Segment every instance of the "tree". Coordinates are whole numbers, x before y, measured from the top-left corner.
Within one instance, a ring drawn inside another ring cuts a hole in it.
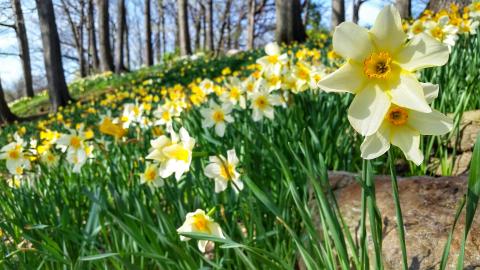
[[[431,10],[436,13],[443,9],[448,9],[452,3],[458,4],[460,8],[462,8],[466,6],[472,2],[471,0],[430,0],[427,5],[426,8],[426,9]]]
[[[23,13],[20,0],[11,0],[12,7],[15,17],[15,26],[14,26],[16,33],[20,51],[20,57],[22,61],[22,66],[25,84],[26,95],[33,98],[34,94],[32,82],[32,75],[30,55],[29,50],[29,46]]]
[[[116,34],[115,55],[115,72],[120,73],[126,71],[124,63],[124,51],[126,36],[126,15],[125,0],[117,0],[117,25]]]
[[[145,34],[146,38],[145,39],[145,66],[149,66],[153,65],[153,57],[152,40],[151,35],[152,37],[151,18],[151,5],[150,0],[145,0]],[[187,27],[187,32],[188,30],[188,25]]]
[[[96,41],[95,27],[94,10],[94,5],[93,0],[88,0],[87,13],[87,21],[89,52],[89,63],[91,64],[92,70],[97,71],[99,70],[99,62],[97,46]]]
[[[345,4],[344,0],[332,0],[332,6],[331,25],[332,29],[336,27],[336,26],[345,21]],[[356,1],[358,0],[353,0]]]
[[[188,21],[188,17],[187,0],[178,0],[177,3],[178,9],[177,14],[178,12],[178,19],[179,39],[180,53],[182,56],[191,54],[191,50],[189,30]]]
[[[399,11],[401,17],[405,19],[406,18],[411,18],[411,0],[396,0],[396,6]]]
[[[261,13],[266,3],[266,0],[261,0],[259,4],[257,6],[256,0],[249,0],[248,7],[248,15],[247,36],[247,49],[251,50],[252,49],[254,48],[255,30],[255,23],[256,19],[255,17],[260,13]]]
[[[352,3],[353,5],[352,20],[354,23],[358,23],[359,19],[359,13],[361,5],[362,5],[369,0],[353,0]]]
[[[59,107],[66,106],[71,99],[65,80],[60,43],[55,18],[54,10],[52,0],[35,0],[39,19],[42,40],[44,61],[48,84],[49,99],[50,99],[52,111],[56,112]]]
[[[302,21],[301,12],[301,6],[299,0],[275,0],[276,14],[276,29],[275,34],[277,43],[282,43],[289,44],[293,42],[304,42],[307,36],[306,35],[305,28]]]
[[[209,51],[214,51],[213,38],[213,5],[212,0],[206,0],[205,15],[206,23],[207,25],[205,33],[206,50]]]
[[[1,80],[0,81],[0,120],[5,123],[11,123],[17,120],[18,118],[11,112],[5,99],[4,91],[3,90]]]
[[[100,60],[101,68],[103,72],[110,71],[114,70],[112,53],[110,43],[109,20],[109,15],[108,0],[98,0],[97,4],[98,6],[99,37],[100,53]]]
[[[225,40],[224,34],[226,27],[227,29],[228,23],[228,19],[230,16],[230,11],[232,2],[231,0],[227,0],[225,4],[225,10],[224,10],[221,22],[220,31],[219,29],[220,36],[216,49],[216,54],[218,54],[223,47],[224,43],[224,38]]]
[[[80,77],[85,77],[87,74],[86,62],[84,54],[83,40],[84,36],[83,33],[85,21],[85,0],[75,1],[76,5],[66,0],[60,0],[64,11],[67,18],[68,23],[70,26],[73,37],[74,42],[74,46],[77,52],[79,63]],[[75,23],[72,12],[71,7],[77,11],[79,20]]]

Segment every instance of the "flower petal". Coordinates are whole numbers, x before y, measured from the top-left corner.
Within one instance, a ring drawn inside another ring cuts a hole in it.
[[[273,42],[269,43],[265,46],[265,51],[267,55],[279,55],[280,53],[280,48],[277,43]]]
[[[426,100],[429,104],[433,102],[435,98],[439,97],[438,96],[439,90],[439,85],[434,84],[430,83],[420,83],[423,89],[423,92]]]
[[[391,139],[391,143],[396,146],[400,148],[405,155],[407,159],[413,162],[417,165],[421,164],[424,158],[423,153],[419,150],[420,138],[420,134],[416,131],[407,126],[400,126],[392,128]]]
[[[438,111],[434,110],[430,113],[425,113],[414,111],[409,111],[409,116],[408,125],[415,129],[419,131],[420,134],[425,135],[441,135],[445,134],[449,132],[453,129],[453,120],[445,115]]]
[[[422,33],[414,37],[411,42],[406,45],[396,56],[396,60],[403,69],[410,71],[414,71],[425,68],[444,65],[448,60],[449,56],[449,52],[448,47],[427,34]]]
[[[351,22],[344,22],[337,26],[333,35],[333,48],[335,52],[347,59],[352,59],[360,63],[363,63],[364,59],[368,57],[374,50],[374,48],[369,36],[368,30]]]
[[[377,17],[373,26],[370,31],[373,35],[373,39],[377,47],[381,51],[386,51],[391,53],[395,53],[404,43],[407,37],[403,29],[400,15],[397,9],[393,5],[389,5],[384,7]]]
[[[318,87],[325,91],[330,92],[348,92],[355,93],[361,90],[361,88],[364,84],[365,79],[363,74],[363,70],[361,66],[348,62],[334,72],[328,75],[324,78],[318,83]]]
[[[432,111],[427,102],[424,95],[423,89],[421,85],[417,80],[413,74],[400,74],[398,85],[392,86],[393,89],[390,92],[393,103],[402,107],[427,113]]]
[[[382,155],[389,150],[390,146],[389,138],[390,130],[388,124],[383,124],[376,133],[366,137],[362,144],[360,148],[361,150],[361,157],[368,160],[376,158]]]
[[[357,94],[349,108],[348,113],[348,119],[355,130],[364,136],[369,136],[376,132],[379,128],[385,116],[389,109],[391,103],[388,95],[375,84],[369,84],[367,87]]]

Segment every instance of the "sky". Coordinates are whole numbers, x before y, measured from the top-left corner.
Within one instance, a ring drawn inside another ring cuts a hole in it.
[[[0,27],[0,76],[5,89],[11,88],[15,82],[22,78],[22,70],[19,56],[9,56],[1,55],[1,53],[18,53],[17,40],[13,30]],[[31,45],[31,51],[33,47],[40,46],[41,42],[39,34],[39,30],[37,26],[36,12],[34,9],[34,4],[32,0],[22,1],[27,27],[30,42],[37,42],[36,45]],[[362,5],[360,9],[360,19],[359,24],[365,26],[371,26],[382,7],[392,2],[392,0],[369,0]],[[40,52],[31,52],[33,74],[43,75],[43,59]],[[326,7],[327,12],[325,16],[324,23],[328,25],[330,20],[330,0],[314,0],[312,1],[324,2]],[[346,20],[351,20],[352,14],[352,0],[346,0]],[[414,4],[414,15],[419,13],[424,7]],[[5,21],[5,14],[0,14],[0,21]],[[64,63],[65,68],[72,67],[72,63]],[[73,79],[73,76],[67,74],[67,79]]]

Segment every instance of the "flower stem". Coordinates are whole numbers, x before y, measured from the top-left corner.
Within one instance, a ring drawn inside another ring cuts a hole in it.
[[[406,270],[408,269],[407,256],[405,240],[405,236],[404,225],[399,197],[399,193],[398,186],[394,161],[395,160],[393,151],[391,148],[388,153],[389,164],[391,176],[392,188],[393,196],[395,205],[397,224],[397,228],[399,236],[400,243],[402,254],[402,261],[403,269]]]

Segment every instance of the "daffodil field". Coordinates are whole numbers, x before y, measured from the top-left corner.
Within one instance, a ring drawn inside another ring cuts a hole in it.
[[[386,6],[370,30],[349,22],[342,23],[332,34],[324,33],[302,45],[282,46],[270,42],[263,50],[241,52],[232,56],[216,57],[201,55],[121,75],[105,74],[77,81],[68,86],[78,102],[36,120],[2,127],[0,135],[0,203],[1,269],[296,269],[301,262],[308,269],[382,269],[381,240],[382,226],[375,200],[374,174],[391,174],[400,240],[403,229],[396,179],[397,175],[434,175],[433,161],[444,175],[451,175],[456,153],[448,145],[458,136],[463,112],[480,108],[480,2],[475,2],[464,10],[452,9],[435,14],[427,12],[417,21],[402,21],[394,6]],[[358,239],[345,225],[328,179],[330,170],[342,170],[358,173],[362,191],[362,213]],[[480,192],[480,148],[478,141],[470,168],[469,192],[466,196],[466,221],[473,220]],[[26,115],[47,96],[42,95],[11,105],[15,112]],[[398,269],[408,269],[405,242],[399,244],[405,256]],[[446,269],[449,244],[440,269]],[[398,161],[406,166],[402,172],[396,171]],[[373,253],[368,252],[368,241],[373,242]],[[452,263],[462,269],[462,258]]]

